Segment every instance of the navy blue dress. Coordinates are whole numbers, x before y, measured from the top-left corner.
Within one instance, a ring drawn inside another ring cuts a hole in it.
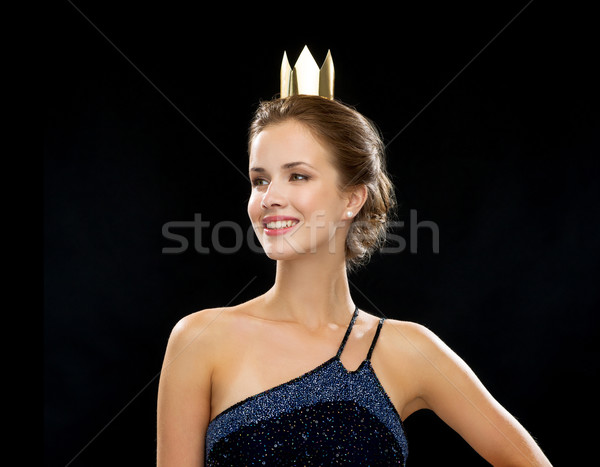
[[[240,401],[217,415],[208,425],[205,443],[205,466],[291,465],[310,466],[341,465],[372,466],[405,465],[408,452],[407,442],[401,418],[373,370],[370,359],[384,321],[381,317],[366,358],[355,371],[349,371],[341,364],[340,357],[358,314],[356,307],[337,354],[317,367],[292,380]]]

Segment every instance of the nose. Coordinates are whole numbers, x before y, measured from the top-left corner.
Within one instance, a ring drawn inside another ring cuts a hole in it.
[[[281,207],[285,205],[285,198],[283,194],[277,185],[277,184],[271,181],[268,186],[265,192],[261,201],[261,206],[265,209],[276,207]]]

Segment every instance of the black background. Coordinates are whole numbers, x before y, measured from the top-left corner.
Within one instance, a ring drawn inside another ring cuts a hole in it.
[[[552,6],[543,1],[519,2],[376,3],[295,5],[278,7],[136,2],[63,2],[47,6],[44,142],[44,424],[45,466],[153,465],[155,461],[155,410],[158,376],[169,332],[178,319],[199,309],[239,303],[266,291],[273,281],[274,263],[244,245],[236,254],[216,254],[211,235],[219,221],[233,221],[247,229],[246,137],[248,122],[257,103],[279,93],[279,69],[284,49],[293,62],[306,43],[319,64],[331,48],[336,70],[336,96],[376,121],[388,145],[388,161],[401,205],[398,216],[406,225],[395,233],[418,244],[417,252],[376,255],[368,267],[350,277],[356,304],[375,314],[418,322],[429,327],[465,359],[496,398],[526,426],[555,465],[584,465],[594,449],[598,363],[599,178],[595,63],[597,53],[591,13],[572,3]],[[405,422],[410,446],[409,465],[487,465],[461,438],[432,414],[419,411]],[[202,231],[202,243],[211,254],[196,253],[192,229],[177,231],[191,242],[182,254],[164,254],[161,249],[178,245],[161,235],[165,222],[192,221],[197,212],[211,225]],[[410,211],[439,227],[439,253],[432,251],[432,233],[425,227],[410,235]],[[228,247],[236,240],[225,228],[217,240]]]

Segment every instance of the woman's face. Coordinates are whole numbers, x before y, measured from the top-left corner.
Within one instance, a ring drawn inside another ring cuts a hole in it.
[[[344,256],[345,241],[347,200],[338,189],[338,173],[331,163],[331,152],[315,139],[308,129],[298,122],[292,120],[269,126],[256,136],[250,147],[249,174],[252,185],[252,190],[248,206],[248,213],[259,241],[270,259],[293,259],[299,255],[331,253]]]

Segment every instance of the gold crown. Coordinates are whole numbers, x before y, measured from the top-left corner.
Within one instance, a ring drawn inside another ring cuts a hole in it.
[[[293,69],[291,68],[285,50],[284,53],[281,70],[281,98],[287,97],[300,94],[311,95],[316,95],[330,99],[334,99],[334,64],[329,50],[320,70],[310,51],[306,45],[297,60]]]

